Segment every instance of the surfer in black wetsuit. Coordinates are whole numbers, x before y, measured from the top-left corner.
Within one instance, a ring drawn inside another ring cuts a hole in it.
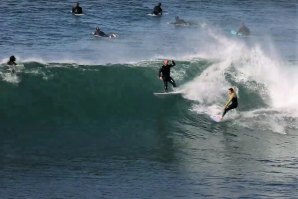
[[[16,61],[16,60],[15,56],[12,55],[7,63],[8,67],[7,69],[11,70],[12,73],[15,73],[14,65],[15,67],[17,65],[15,61]]]
[[[73,14],[83,14],[82,9],[83,8],[79,6],[79,2],[78,4],[77,2],[75,6],[73,6],[72,11]]]
[[[238,98],[233,88],[229,88],[229,94],[228,92],[229,98],[229,99],[225,106],[224,111],[222,115],[222,118],[220,119],[224,119],[223,118],[227,112],[238,107]]]
[[[94,35],[104,37],[109,37],[109,35],[108,35],[102,31],[101,31],[99,27],[96,27],[96,29],[94,33]]]
[[[250,34],[250,30],[246,27],[244,23],[242,23],[240,28],[239,29],[237,33],[238,34],[246,35],[246,36]]]
[[[152,14],[157,15],[162,15],[162,11],[163,12],[161,7],[161,3],[158,3],[158,5],[154,7]]]
[[[170,75],[170,71],[172,67],[176,65],[174,61],[175,60],[172,60],[172,64],[169,64],[169,60],[165,60],[163,65],[160,69],[159,72],[159,76],[160,80],[163,80],[164,84],[164,88],[166,93],[168,90],[168,82],[169,82],[174,86],[172,87],[176,87],[176,84],[172,77]]]
[[[15,63],[16,59],[13,55],[12,55],[7,63],[7,65],[13,66],[14,65],[18,65]]]

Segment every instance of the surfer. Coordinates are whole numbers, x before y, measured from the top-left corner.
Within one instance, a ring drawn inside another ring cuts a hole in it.
[[[101,30],[99,27],[96,27],[96,29],[94,33],[94,35],[104,37],[109,37],[109,35],[108,35],[102,31]]]
[[[237,34],[239,34],[246,35],[246,36],[250,34],[250,30],[246,27],[244,23],[242,23],[241,26],[237,32]]]
[[[176,21],[173,23],[176,25],[184,25],[189,24],[184,20],[182,19],[178,16],[176,16],[175,19]]]
[[[13,73],[15,73],[15,66],[17,65],[15,61],[16,61],[16,60],[15,56],[11,55],[13,56],[10,56],[8,63],[7,61],[8,68],[7,69],[11,71]]]
[[[236,93],[233,88],[229,88],[228,91],[229,99],[225,106],[223,114],[222,113],[222,118],[220,119],[224,119],[223,118],[227,112],[238,107],[238,98],[236,94]]]
[[[16,61],[16,58],[12,55],[11,57],[10,55],[9,62],[8,60],[7,65],[13,66],[17,65],[15,61]]]
[[[75,14],[83,14],[82,7],[79,6],[79,3],[76,3],[76,5],[72,7],[72,13]]]
[[[162,12],[161,3],[158,3],[158,5],[154,7],[152,14],[156,15],[160,15],[161,17],[163,10]]]
[[[169,64],[169,60],[164,60],[164,64],[162,66],[159,70],[159,75],[160,81],[161,79],[164,83],[164,88],[166,93],[168,90],[167,85],[168,87],[168,82],[169,82],[174,86],[172,87],[176,87],[176,84],[172,77],[170,75],[170,71],[172,67],[176,65],[173,59],[171,62],[173,63]]]

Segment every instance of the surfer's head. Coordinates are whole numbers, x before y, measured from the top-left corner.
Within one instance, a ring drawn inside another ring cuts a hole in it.
[[[175,19],[178,20],[180,19],[179,16],[176,16]]]
[[[76,6],[79,7],[79,2],[78,3],[77,1]]]
[[[15,62],[16,60],[16,59],[13,55],[11,56],[10,57],[9,61],[11,62]]]
[[[229,90],[228,88],[229,94],[235,93],[234,89],[233,88],[229,88]]]
[[[158,6],[161,6],[161,3],[158,3]]]
[[[167,60],[163,60],[165,61],[163,62],[165,66],[168,65],[169,61],[170,60],[165,59]]]

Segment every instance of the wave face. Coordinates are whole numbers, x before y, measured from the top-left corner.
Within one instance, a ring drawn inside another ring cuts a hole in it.
[[[270,58],[258,45],[248,47],[242,43],[213,35],[218,41],[217,49],[221,49],[218,54],[198,55],[202,58],[185,61],[178,61],[172,75],[177,82],[182,95],[161,99],[152,94],[163,90],[163,86],[157,75],[161,61],[150,61],[133,64],[99,65],[83,65],[54,63],[44,64],[36,62],[27,62],[16,67],[16,74],[3,69],[1,73],[2,79],[2,89],[6,94],[0,97],[1,102],[2,132],[12,129],[26,131],[53,131],[51,129],[73,131],[90,126],[90,131],[102,130],[132,120],[147,125],[146,121],[155,121],[158,113],[162,110],[169,116],[175,116],[179,123],[180,112],[189,115],[193,111],[205,117],[220,113],[227,97],[226,92],[229,87],[236,88],[240,101],[239,112],[233,112],[227,117],[229,121],[238,118],[239,125],[249,126],[259,122],[260,128],[284,133],[290,128],[298,128],[295,123],[287,124],[286,120],[291,117],[295,122],[298,114],[297,105],[298,98],[297,93],[298,86],[296,68],[289,65],[285,66],[282,61]],[[264,123],[259,119],[267,115]]]
[[[28,62],[18,68],[17,73],[13,73],[3,70],[1,74],[2,78],[1,88],[6,94],[0,96],[0,101],[2,105],[0,109],[1,125],[1,134],[5,136],[17,134],[27,134],[31,135],[42,134],[46,135],[64,133],[96,133],[96,138],[100,137],[105,142],[110,139],[118,139],[125,137],[130,144],[130,138],[144,131],[152,132],[156,130],[156,121],[160,114],[171,117],[179,118],[179,112],[183,112],[187,111],[187,102],[184,102],[181,97],[176,97],[168,99],[161,99],[154,96],[152,92],[158,92],[163,90],[162,82],[158,78],[158,69],[161,62],[146,62],[142,63],[138,66],[134,65],[119,65],[89,66],[70,64],[44,64],[33,62]],[[178,83],[185,81],[182,77],[177,76],[176,79]],[[187,62],[181,62],[179,65],[189,67]],[[205,61],[199,61],[197,65],[206,65]],[[184,71],[181,67],[178,71]],[[107,140],[103,139],[106,135]],[[77,136],[81,138],[82,134]],[[146,137],[141,136],[141,139]]]

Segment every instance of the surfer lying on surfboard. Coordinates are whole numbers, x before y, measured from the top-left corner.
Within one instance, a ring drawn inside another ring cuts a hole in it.
[[[97,26],[95,32],[92,32],[92,34],[96,37],[107,37],[111,39],[114,38],[118,37],[116,36],[118,35],[114,33],[110,33],[109,35],[105,33],[102,31],[100,31],[102,30],[98,27]]]
[[[176,84],[172,77],[170,75],[170,71],[172,67],[176,65],[173,59],[171,62],[173,63],[169,64],[169,60],[164,60],[164,64],[162,66],[159,70],[159,75],[160,81],[161,79],[164,83],[164,89],[166,93],[168,90],[168,82],[169,82],[174,86],[172,87],[176,87]]]
[[[105,37],[109,37],[109,35],[108,35],[102,31],[101,30],[99,27],[96,27],[96,29],[94,33],[93,34],[97,36]]]
[[[229,88],[228,91],[229,99],[226,104],[224,110],[223,115],[222,113],[222,118],[220,119],[224,119],[223,118],[227,112],[238,107],[238,98],[236,93],[233,88]]]

